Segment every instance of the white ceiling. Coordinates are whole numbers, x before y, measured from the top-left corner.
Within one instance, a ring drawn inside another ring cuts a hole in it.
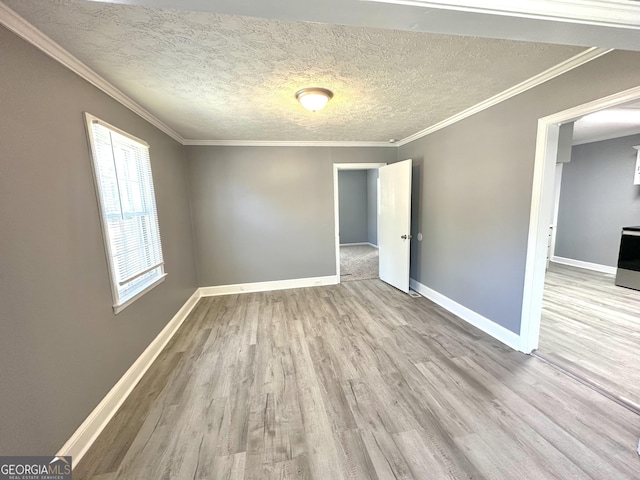
[[[265,18],[299,20],[333,24],[363,26],[421,32],[451,34],[583,46],[588,47],[595,46],[627,50],[640,50],[640,2],[633,0],[371,0],[93,0],[95,1],[190,11],[231,14]]]
[[[324,23],[374,27],[421,32],[438,33],[583,46],[588,47],[596,46],[624,50],[640,50],[640,2],[633,0],[403,0],[178,0],[94,0],[158,8],[219,13],[277,19],[300,20]]]
[[[583,117],[575,121],[574,125],[573,140],[573,144],[576,145],[622,137],[631,135],[640,134],[640,105],[634,104],[600,111]]]
[[[441,121],[547,69],[579,53],[584,48],[382,29],[161,9],[140,6],[76,0],[45,2],[38,0],[4,0],[7,5],[188,140],[319,141],[385,141],[392,138],[401,139]],[[313,86],[329,88],[336,94],[327,108],[314,114],[302,109],[293,96],[298,89]]]

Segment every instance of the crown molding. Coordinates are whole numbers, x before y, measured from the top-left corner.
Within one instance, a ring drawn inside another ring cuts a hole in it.
[[[363,0],[369,2],[420,7],[425,8],[505,16],[608,27],[632,29],[640,29],[640,5],[637,1],[625,0],[519,0],[515,2],[511,0]]]
[[[15,12],[0,1],[0,23],[8,29],[43,52],[129,109],[183,145],[185,139],[179,134],[98,74]]]
[[[0,1],[0,23],[8,29],[52,58],[120,103],[183,145],[198,146],[233,146],[316,147],[397,147],[397,144],[380,141],[259,141],[237,140],[196,140],[186,139],[106,80],[7,6]]]
[[[263,141],[241,140],[184,140],[183,144],[191,146],[232,146],[236,147],[240,146],[261,147],[396,147],[398,144],[380,141]]]
[[[397,146],[402,146],[453,124],[524,92],[604,55],[614,50],[594,47],[582,52],[553,67],[490,98],[471,107],[425,129],[403,139],[397,142]]]
[[[394,143],[382,141],[260,141],[238,140],[202,140],[186,139],[113,85],[0,1],[0,23],[8,29],[96,87],[183,145],[198,146],[221,146],[328,147],[399,147],[437,131],[497,104],[567,72],[612,51],[613,49],[591,48],[529,79],[451,117]]]

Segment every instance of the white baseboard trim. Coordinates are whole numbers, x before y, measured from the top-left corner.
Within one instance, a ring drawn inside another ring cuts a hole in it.
[[[517,351],[522,351],[520,336],[513,332],[460,304],[440,293],[424,285],[413,279],[410,279],[410,288],[454,314],[463,320]]]
[[[229,285],[202,287],[199,290],[201,297],[226,295],[244,293],[258,292],[300,288],[319,286],[334,285],[338,283],[337,275],[331,275],[333,276],[316,277],[295,279],[274,281],[270,281]]]
[[[72,456],[74,467],[78,464],[99,435],[170,340],[196,305],[201,297],[223,295],[238,293],[267,291],[337,284],[337,276],[332,276],[231,285],[210,287],[202,287],[197,289],[134,363],[106,395],[58,452],[57,456]]]
[[[578,260],[555,256],[554,255],[551,259],[552,262],[575,267],[599,272],[609,274],[616,275],[617,268],[615,267],[588,262]]]
[[[84,455],[123,403],[157,357],[182,324],[197,303],[200,297],[199,288],[185,303],[151,343],[78,428],[56,455],[61,456],[73,456],[73,467],[77,466]]]
[[[373,247],[377,249],[379,248],[378,246],[373,244],[369,242],[362,242],[358,243],[348,243],[340,244],[341,248],[343,246],[369,246]]]

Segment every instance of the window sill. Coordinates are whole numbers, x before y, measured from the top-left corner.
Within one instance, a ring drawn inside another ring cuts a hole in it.
[[[163,273],[160,277],[157,278],[151,283],[142,290],[121,304],[113,306],[113,311],[115,315],[119,314],[123,310],[145,294],[154,288],[165,280],[167,273]]]

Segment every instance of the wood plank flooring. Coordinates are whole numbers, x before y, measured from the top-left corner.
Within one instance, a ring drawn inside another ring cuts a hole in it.
[[[615,286],[613,276],[573,267],[552,263],[546,276],[540,339],[538,354],[626,401],[640,407],[640,291]]]
[[[640,431],[640,417],[575,381],[536,358],[513,352],[424,298],[412,298],[375,279],[325,287],[203,298],[77,467],[73,479],[306,479],[329,480],[354,479],[640,479],[640,459],[635,451]]]

